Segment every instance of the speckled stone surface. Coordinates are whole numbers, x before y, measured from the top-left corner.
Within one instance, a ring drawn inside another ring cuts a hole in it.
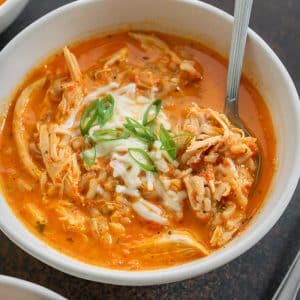
[[[270,299],[277,288],[300,246],[300,184],[289,206],[279,221],[269,233],[259,243],[246,253],[234,261],[208,274],[183,282],[151,287],[121,287],[95,283],[75,278],[53,269],[33,258],[21,250],[0,233],[0,273],[32,281],[47,287],[71,299],[215,299],[250,299]],[[265,39],[283,61],[300,91],[300,0],[256,0],[250,26]],[[56,8],[71,1],[59,0],[32,0],[15,23],[0,35],[0,50],[4,47],[16,34],[39,17]],[[232,13],[233,9],[233,0],[211,0],[205,1]],[[299,294],[297,300],[300,300]]]

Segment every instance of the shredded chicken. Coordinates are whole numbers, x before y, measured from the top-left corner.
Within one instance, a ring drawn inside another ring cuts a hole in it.
[[[69,72],[71,76],[71,81],[67,81],[62,84],[62,88],[63,92],[62,94],[62,98],[58,106],[58,110],[57,119],[61,124],[66,121],[70,115],[76,111],[80,105],[84,98],[83,80],[83,76],[80,70],[79,65],[76,58],[72,52],[66,47],[64,49],[64,55],[65,59]]]
[[[210,109],[200,108],[195,104],[187,111],[187,117],[182,125],[185,131],[192,132],[195,136],[181,157],[181,161],[182,167],[188,168],[192,168],[195,175],[188,175],[183,179],[187,190],[190,204],[199,219],[208,223],[211,228],[216,228],[212,230],[211,246],[221,246],[232,238],[233,234],[238,230],[242,220],[245,216],[245,211],[248,201],[248,195],[255,179],[255,168],[246,168],[245,165],[255,166],[255,157],[257,152],[256,139],[252,137],[246,137],[227,120],[226,116]],[[228,223],[226,218],[235,220],[236,222],[234,229],[228,229]],[[234,214],[232,211],[232,202],[228,201],[233,198],[234,200]],[[227,210],[231,204],[230,213]],[[218,220],[222,220],[220,225]],[[225,213],[222,215],[223,209]],[[218,224],[217,228],[214,224]]]
[[[176,53],[172,51],[166,43],[157,37],[153,35],[148,35],[140,33],[130,33],[129,35],[140,42],[143,48],[144,47],[145,48],[153,46],[163,51],[171,57],[173,61],[177,64],[181,64],[181,60]]]
[[[46,82],[46,78],[42,78],[33,83],[23,90],[21,94],[17,100],[14,112],[13,127],[13,133],[17,148],[19,156],[23,164],[28,171],[35,179],[39,179],[42,173],[42,172],[37,165],[33,160],[29,152],[29,148],[28,137],[27,137],[23,122],[24,114],[27,106],[30,100],[30,97],[33,92],[42,88]]]
[[[203,177],[195,175],[195,176],[190,175],[186,177],[185,176],[184,180],[188,193],[188,197],[191,205],[193,209],[196,213],[199,219],[203,220],[207,220],[210,216],[211,210],[211,200],[207,197],[205,189],[205,180]]]
[[[122,49],[113,54],[105,63],[104,65],[104,69],[111,67],[114,63],[119,62],[122,60],[125,60],[128,54],[128,52],[127,48],[122,48]]]
[[[199,253],[206,256],[209,255],[209,251],[204,245],[197,241],[195,239],[190,233],[183,231],[176,230],[157,235],[149,239],[139,243],[136,243],[131,246],[131,250],[139,253],[140,254],[148,255],[153,257],[167,254],[170,255],[175,254],[179,256],[190,256],[196,253]]]
[[[72,81],[76,82],[80,82],[82,79],[82,73],[81,73],[79,65],[76,58],[73,53],[71,53],[69,49],[66,47],[64,47],[63,51],[65,59],[67,65],[71,75]]]
[[[48,174],[52,181],[55,185],[59,185],[61,190],[61,195],[65,191],[70,197],[81,198],[78,192],[78,188],[80,176],[80,171],[77,160],[76,156],[73,152],[71,146],[68,144],[63,143],[63,139],[55,132],[56,126],[52,125],[41,124],[39,129],[40,135],[40,141],[39,145],[43,160]]]

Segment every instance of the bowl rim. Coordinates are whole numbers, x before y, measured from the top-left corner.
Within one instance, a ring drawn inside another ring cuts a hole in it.
[[[99,282],[122,285],[130,285],[141,286],[174,282],[194,277],[211,271],[233,260],[245,252],[252,247],[269,232],[283,213],[290,201],[296,187],[300,174],[300,156],[297,162],[290,171],[290,178],[286,189],[281,196],[282,201],[277,204],[276,208],[270,212],[270,216],[262,221],[259,232],[248,232],[243,238],[243,243],[232,245],[231,249],[222,249],[222,255],[216,256],[212,255],[207,259],[202,259],[201,265],[195,261],[164,269],[157,269],[148,271],[127,271],[111,269],[90,265],[74,259],[75,263],[72,264],[63,259],[64,254],[54,250],[59,253],[59,258],[39,252],[34,248],[29,241],[24,238],[19,236],[5,224],[0,220],[0,229],[4,232],[6,236],[26,252],[43,262],[63,272],[73,275],[77,277]],[[292,96],[289,100],[291,105],[295,111],[297,116],[295,127],[295,132],[300,132],[300,108],[299,99],[296,88],[288,72],[281,61],[274,52],[261,37],[249,28],[249,38],[266,51],[271,60],[280,70],[280,72],[285,79]],[[76,1],[57,8],[39,19],[24,29],[7,44],[0,53],[0,59],[8,54],[18,40],[24,38],[33,30],[59,15],[64,14],[78,6],[84,6],[95,1],[93,0],[87,0],[83,1]],[[202,9],[214,14],[216,17],[221,18],[232,23],[233,17],[229,14],[218,8],[204,2],[195,0],[173,0],[179,3],[186,4],[193,6],[197,9]],[[300,153],[300,140],[296,138],[295,145],[296,151]],[[100,0],[101,3],[106,0]]]
[[[26,5],[27,5],[29,0],[7,0],[1,5],[0,6],[0,34],[3,32],[14,22],[24,9]]]
[[[4,275],[0,275],[0,286],[3,285],[6,287],[17,288],[28,291],[43,298],[44,299],[63,300],[67,300],[64,297],[49,289],[35,283],[21,279],[14,277]]]
[[[26,3],[30,0],[7,0],[1,5],[0,6],[0,16],[4,15],[5,14],[15,8],[17,4],[21,2]]]
[[[6,9],[6,7],[8,7],[7,9],[11,8],[11,7],[15,4],[11,2],[16,2],[16,0],[5,0],[5,2],[0,5],[0,10],[2,9]]]

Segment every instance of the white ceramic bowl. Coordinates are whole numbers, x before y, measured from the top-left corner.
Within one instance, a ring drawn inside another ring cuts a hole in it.
[[[278,167],[265,205],[244,233],[230,243],[226,247],[203,259],[166,269],[140,272],[132,272],[112,270],[85,264],[64,255],[49,247],[30,233],[16,218],[2,197],[0,201],[0,227],[7,236],[24,250],[40,260],[62,271],[90,280],[123,285],[146,285],[167,283],[193,277],[210,271],[234,259],[246,251],[261,239],[272,227],[279,218],[290,201],[298,181],[300,170],[300,143],[299,139],[300,125],[300,115],[297,91],[287,71],[276,55],[260,37],[250,30],[245,59],[245,73],[254,81],[265,100],[271,113],[278,139]],[[75,2],[52,12],[25,29],[5,47],[0,55],[0,80],[1,84],[0,98],[3,102],[12,92],[27,72],[41,60],[67,43],[73,42],[96,33],[112,31],[123,28],[158,30],[197,39],[226,57],[229,51],[232,23],[232,17],[221,10],[198,1],[190,0],[162,0],[158,1],[148,0],[110,0],[96,1],[86,0]]]
[[[0,299],[26,300],[65,300],[67,299],[39,285],[26,281],[12,277],[0,275]]]
[[[0,33],[3,31],[17,18],[28,2],[28,0],[7,0],[3,3],[5,4],[0,5]]]

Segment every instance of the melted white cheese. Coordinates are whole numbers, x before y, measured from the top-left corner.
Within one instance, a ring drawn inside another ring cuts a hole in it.
[[[164,225],[168,224],[168,219],[162,216],[163,212],[159,207],[141,198],[139,200],[132,204],[132,207],[138,215],[145,219],[159,224]]]
[[[158,178],[156,178],[154,185],[154,187],[158,195],[163,199],[163,203],[164,207],[165,207],[172,212],[175,213],[178,218],[181,218],[183,213],[183,201],[187,196],[186,192],[184,191],[176,192],[169,190],[166,189]]]
[[[88,94],[85,98],[83,102],[84,105],[98,98],[98,97],[108,93],[109,93],[113,92],[111,91],[119,87],[119,83],[115,82],[112,82],[105,86],[103,86],[101,87]]]
[[[186,195],[185,191],[176,193],[165,188],[154,173],[142,170],[133,160],[128,153],[128,148],[140,148],[149,153],[159,171],[163,173],[168,172],[170,163],[177,167],[179,162],[171,159],[167,153],[161,149],[161,141],[156,141],[153,146],[151,152],[148,152],[147,146],[132,135],[128,139],[106,142],[97,144],[96,149],[96,156],[101,157],[110,156],[110,165],[113,171],[113,177],[121,179],[121,183],[116,186],[116,192],[140,199],[132,204],[132,208],[144,219],[165,225],[168,221],[162,209],[141,198],[141,195],[139,190],[142,184],[146,185],[147,190],[151,191],[155,190],[156,194],[161,197],[163,206],[178,217],[182,216],[182,202]],[[126,121],[126,116],[141,122],[144,114],[146,110],[153,100],[145,97],[136,95],[136,85],[132,83],[117,89],[116,83],[111,83],[110,85],[100,88],[87,96],[84,101],[86,103],[105,93],[110,93],[115,100],[114,112],[111,120],[102,127],[95,125],[90,129],[89,134],[92,135],[96,131],[102,129],[121,129]],[[161,110],[156,120],[158,125],[163,124],[166,129],[170,129],[171,126],[166,115]],[[72,123],[74,126],[74,122],[70,121],[68,126]]]

